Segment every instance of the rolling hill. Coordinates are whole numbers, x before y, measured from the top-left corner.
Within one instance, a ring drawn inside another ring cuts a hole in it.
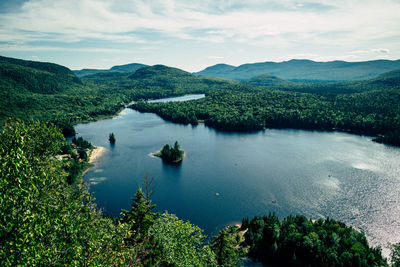
[[[318,82],[313,81],[313,82],[308,81],[300,82],[294,82],[282,79],[273,75],[265,74],[254,77],[248,80],[244,80],[241,82],[255,86],[266,87],[269,89],[276,89],[286,91],[303,92],[307,93],[326,94],[344,94],[357,93],[375,90],[381,90],[393,88],[400,86],[400,70],[396,70],[381,74],[376,77],[364,80],[350,81],[346,81],[326,82],[322,81]]]
[[[77,86],[81,84],[80,79],[76,77],[74,73],[66,67],[51,63],[28,61],[0,56],[0,91],[8,90],[11,88],[14,90],[24,90],[35,93],[49,94],[64,91],[72,86]]]
[[[119,73],[115,72],[101,73],[83,77],[84,82],[92,83],[98,86],[106,84],[115,88],[115,90],[128,92],[129,91],[136,96],[133,98],[153,98],[192,93],[204,93],[212,89],[216,89],[222,86],[226,86],[232,84],[232,81],[220,78],[210,77],[199,77],[188,72],[175,68],[162,65],[156,65],[141,68],[132,73]]]
[[[29,61],[4,57],[0,57],[0,126],[8,117],[16,117],[26,121],[30,119],[40,120],[48,122],[55,122],[61,127],[75,120],[85,120],[106,115],[112,115],[120,109],[119,104],[123,98],[119,95],[113,95],[109,88],[102,87],[98,88],[84,83],[69,69],[63,66],[51,63]]]
[[[389,71],[400,69],[400,60],[390,61],[392,60],[380,60],[360,62],[331,61],[329,62],[317,62],[309,60],[302,60],[294,59],[292,60],[277,63],[275,62],[268,62],[245,64],[236,67],[224,64],[220,64],[209,67],[195,74],[203,76],[209,76],[222,77],[237,80],[246,80],[264,74],[270,74],[287,80],[296,81],[344,81],[368,79]]]
[[[79,79],[72,71],[67,68],[56,64],[21,60],[12,58],[0,57],[0,126],[8,117],[16,117],[26,121],[31,119],[54,122],[61,126],[111,116],[118,112],[127,103],[133,100],[174,96],[192,93],[205,93],[214,89],[218,89],[231,84],[227,79],[200,77],[178,69],[160,65],[145,67],[134,64],[112,67],[115,71],[101,72]],[[134,72],[133,70],[138,67],[143,67]]]
[[[137,63],[131,63],[129,64],[113,66],[112,68],[108,69],[88,69],[76,70],[72,71],[79,77],[82,77],[99,73],[122,72],[122,73],[133,72],[141,68],[145,67],[149,66],[148,65]]]
[[[254,77],[248,80],[244,81],[245,83],[253,85],[264,86],[273,86],[285,84],[292,84],[290,81],[284,80],[280,78],[270,74],[263,74]]]

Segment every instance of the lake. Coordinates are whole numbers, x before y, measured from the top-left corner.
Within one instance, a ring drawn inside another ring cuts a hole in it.
[[[368,137],[338,132],[329,132],[294,130],[268,130],[251,133],[231,133],[219,132],[202,124],[195,126],[185,126],[165,121],[154,114],[142,113],[126,108],[117,117],[75,126],[79,135],[96,145],[105,147],[107,152],[83,178],[89,183],[89,191],[95,196],[97,205],[106,213],[118,216],[122,209],[130,209],[131,200],[140,185],[146,173],[156,181],[155,193],[152,198],[159,212],[165,210],[202,227],[208,235],[213,235],[225,225],[240,221],[244,217],[274,213],[282,218],[288,215],[303,214],[311,218],[332,217],[365,232],[371,244],[384,246],[400,241],[400,149],[376,143]],[[168,143],[172,145],[177,140],[187,155],[180,166],[165,165],[161,159],[150,155]],[[116,135],[116,145],[110,146],[107,135],[112,132]],[[192,96],[197,99],[203,96]],[[187,96],[184,100],[192,98]]]

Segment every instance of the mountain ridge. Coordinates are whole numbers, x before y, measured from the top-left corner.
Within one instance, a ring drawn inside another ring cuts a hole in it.
[[[218,64],[208,67],[201,71],[193,73],[200,76],[210,76],[219,77],[237,80],[247,80],[260,75],[269,74],[286,80],[297,81],[343,81],[362,80],[375,77],[383,73],[395,70],[400,68],[400,60],[386,60],[382,59],[376,60],[355,62],[339,61],[318,62],[306,59],[292,59],[287,61],[279,62],[265,61],[267,62],[246,63],[236,67],[225,64]]]
[[[79,70],[73,70],[73,71],[79,78],[99,73],[120,72],[126,73],[127,72],[134,72],[139,69],[144,67],[148,67],[149,65],[138,63],[127,63],[129,64],[119,65],[115,65],[108,69],[90,69],[86,68]]]
[[[31,61],[0,56],[0,91],[5,90],[11,86],[15,90],[26,90],[35,93],[49,94],[64,91],[74,85],[78,86],[82,84],[81,80],[68,68],[54,63]]]

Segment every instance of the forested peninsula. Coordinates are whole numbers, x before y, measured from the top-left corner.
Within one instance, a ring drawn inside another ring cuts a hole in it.
[[[79,122],[99,119],[115,115],[131,101],[137,102],[131,107],[144,112],[153,112],[171,121],[194,125],[203,121],[209,126],[223,131],[247,131],[285,127],[305,129],[340,130],[377,136],[380,142],[399,145],[400,105],[399,71],[390,72],[369,80],[345,82],[316,83],[304,81],[300,83],[266,76],[257,78],[256,83],[211,77],[200,77],[181,70],[160,65],[119,67],[111,71],[102,71],[79,78],[68,68],[55,64],[0,57],[0,261],[4,266],[60,265],[87,266],[150,266],[238,266],[244,257],[278,266],[294,265],[299,266],[387,266],[389,262],[382,256],[380,248],[371,248],[363,233],[332,219],[319,219],[315,221],[300,215],[281,218],[271,215],[250,219],[244,218],[241,227],[226,227],[210,240],[206,238],[202,229],[167,212],[157,213],[151,200],[151,181],[145,177],[142,185],[133,197],[130,210],[123,210],[118,218],[106,217],[95,204],[82,179],[82,172],[88,165],[88,153],[94,146],[81,138],[75,138],[71,144],[65,137],[76,135],[73,126]],[[181,95],[202,92],[207,96],[199,100],[176,103],[148,103],[142,100]],[[393,245],[391,260],[396,267],[400,263],[400,245]]]
[[[204,121],[206,125],[223,131],[254,131],[269,128],[288,128],[333,131],[343,131],[366,135],[377,136],[377,141],[393,145],[400,145],[400,86],[400,71],[395,71],[372,80],[356,82],[349,82],[350,93],[346,93],[344,83],[334,84],[307,84],[303,83],[292,85],[290,90],[284,85],[284,90],[280,90],[281,85],[267,87],[253,87],[241,84],[232,85],[224,91],[213,90],[207,94],[206,98],[195,101],[160,103],[149,103],[142,101],[131,106],[132,108],[142,112],[153,112],[168,120],[179,123],[196,125],[200,121]],[[305,93],[308,87],[314,92],[319,85],[321,88],[320,93]],[[335,93],[340,85],[341,94]],[[357,89],[357,93],[352,92]]]

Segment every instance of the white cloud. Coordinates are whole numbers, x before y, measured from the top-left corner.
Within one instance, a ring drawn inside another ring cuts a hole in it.
[[[220,56],[214,56],[216,55],[212,56],[207,56],[207,59],[221,59],[224,57]]]
[[[375,49],[363,50],[359,50],[353,51],[350,53],[357,54],[389,54],[390,52],[390,50],[385,48],[373,48]]]
[[[0,51],[45,50],[66,50],[81,49],[99,53],[103,51],[119,53],[132,49],[152,49],[156,46],[168,49],[180,43],[192,47],[193,43],[211,47],[228,47],[233,51],[245,48],[246,53],[253,51],[271,51],[265,57],[281,58],[293,54],[322,54],[313,58],[329,58],[333,55],[340,55],[333,58],[363,58],[370,56],[375,58],[377,55],[394,57],[398,52],[393,53],[400,44],[400,31],[398,14],[400,9],[400,2],[396,0],[339,0],[335,1],[325,0],[289,0],[271,1],[251,0],[243,2],[242,0],[219,1],[211,0],[196,1],[180,0],[67,0],[30,0],[14,12],[3,13],[0,19]],[[96,48],[69,48],[69,44],[79,44],[83,42],[89,43],[84,46]],[[204,55],[220,54],[228,60],[228,53],[208,51]]]
[[[128,49],[123,49],[103,48],[94,47],[80,48],[69,47],[49,46],[39,46],[20,44],[16,45],[16,44],[12,45],[6,44],[0,44],[0,51],[66,51],[75,52],[96,53],[126,53],[131,51]]]
[[[277,36],[293,35],[293,38],[310,39],[324,43],[324,38],[317,37],[318,33],[344,31],[354,33],[353,38],[358,40],[390,37],[394,35],[399,35],[398,18],[398,12],[400,5],[398,1],[354,1],[336,0],[335,9],[328,12],[316,12],[312,10],[299,11],[295,9],[271,9],[259,10],[250,8],[259,6],[263,1],[251,1],[241,8],[232,8],[240,1],[219,2],[219,6],[210,0],[202,2],[201,6],[210,7],[205,9],[196,4],[184,1],[150,1],[128,0],[124,2],[125,10],[118,9],[121,1],[71,0],[67,1],[41,0],[32,0],[25,3],[18,14],[5,14],[0,20],[3,30],[2,41],[6,41],[5,36],[11,40],[22,39],[27,34],[32,40],[39,40],[44,37],[54,40],[69,41],[73,42],[88,38],[107,40],[117,42],[144,42],[144,40],[125,34],[129,32],[152,30],[180,38],[215,42],[220,42],[225,40],[242,42],[260,39],[268,39]],[[282,1],[279,5],[288,7],[292,6],[303,7],[313,2],[295,3],[298,1]],[[198,36],[190,30],[215,29]],[[226,10],[222,13],[212,13],[216,10]],[[291,42],[291,37],[282,37]],[[323,0],[319,5],[326,4]],[[22,37],[18,31],[23,31]],[[43,37],[46,33],[51,35]]]

